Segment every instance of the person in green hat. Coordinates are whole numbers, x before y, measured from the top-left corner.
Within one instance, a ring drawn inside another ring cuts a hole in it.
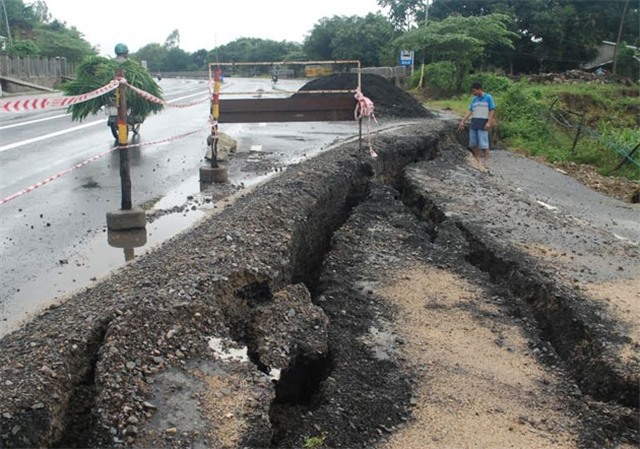
[[[129,55],[129,50],[126,44],[120,43],[118,43],[115,47],[116,60],[123,62],[123,61],[128,59]]]
[[[68,82],[64,86],[65,95],[80,95],[97,89],[107,84],[113,80],[115,70],[122,67],[125,71],[125,76],[132,85],[162,100],[162,90],[145,68],[133,59],[129,59],[129,50],[127,44],[119,43],[114,47],[116,58],[108,58],[101,56],[91,56],[86,58],[77,69],[76,79]],[[160,112],[164,105],[149,101],[127,88],[126,99],[130,124],[135,135],[141,123],[151,114]],[[81,121],[89,115],[100,113],[105,108],[111,109],[115,104],[115,93],[113,91],[99,97],[80,103],[73,104],[69,108],[73,120]],[[117,139],[117,128],[115,124],[114,115],[110,114],[107,124],[111,129],[113,136]]]

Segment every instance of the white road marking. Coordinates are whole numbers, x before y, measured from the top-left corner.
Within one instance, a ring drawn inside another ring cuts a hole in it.
[[[542,206],[549,210],[559,210],[559,208],[548,204],[539,200],[537,200],[537,203]]]
[[[262,145],[252,145],[250,151],[253,152],[261,152],[262,150]]]
[[[177,98],[168,101],[166,102],[170,104],[184,99],[185,99],[197,96],[202,96],[207,92],[203,91],[198,93],[197,93],[181,97]]]
[[[33,120],[0,127],[0,130],[2,130],[14,128],[27,125],[38,123],[51,120],[69,116],[70,114],[60,114],[62,115],[58,115],[50,117]]]
[[[263,122],[259,123],[259,126],[262,127],[266,127],[267,125],[267,123],[266,122]]]
[[[90,127],[99,124],[106,122],[107,119],[102,119],[74,127],[62,130],[37,137],[17,142],[0,147],[0,152],[2,152],[23,146],[63,135]],[[202,96],[203,92],[197,93],[169,100],[168,103],[172,103],[199,95]],[[49,120],[53,118],[46,118],[14,125],[9,125],[6,127],[1,129],[5,129],[9,127],[20,126],[24,124],[35,123],[39,121]],[[54,119],[65,115],[53,117]]]
[[[74,127],[51,133],[37,137],[21,141],[0,147],[0,152],[2,152],[16,148],[33,143],[34,143],[63,135],[93,126],[105,123],[108,119],[103,119],[96,121],[87,123]]]

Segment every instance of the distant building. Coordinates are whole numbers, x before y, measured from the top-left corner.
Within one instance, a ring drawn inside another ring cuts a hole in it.
[[[598,56],[593,60],[583,65],[582,68],[586,70],[611,69],[612,65],[616,46],[616,42],[603,41],[598,49]],[[627,48],[634,50],[636,54],[635,58],[640,64],[640,54],[638,50],[638,47],[627,45]]]
[[[0,51],[5,51],[6,49],[6,43],[8,39],[7,38],[7,37],[0,35]]]

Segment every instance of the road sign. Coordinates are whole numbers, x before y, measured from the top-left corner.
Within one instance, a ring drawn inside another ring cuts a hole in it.
[[[405,66],[412,66],[414,61],[414,51],[401,50],[400,55],[400,65]]]

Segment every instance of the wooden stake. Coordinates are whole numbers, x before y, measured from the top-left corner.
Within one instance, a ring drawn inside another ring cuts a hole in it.
[[[128,128],[126,96],[126,86],[122,84],[118,86],[116,96],[118,139],[120,166],[121,188],[121,210],[129,210],[132,208],[131,190],[132,189],[130,172],[130,164],[129,151],[127,147],[128,143]],[[123,78],[125,73],[123,67],[116,69],[116,79]]]

